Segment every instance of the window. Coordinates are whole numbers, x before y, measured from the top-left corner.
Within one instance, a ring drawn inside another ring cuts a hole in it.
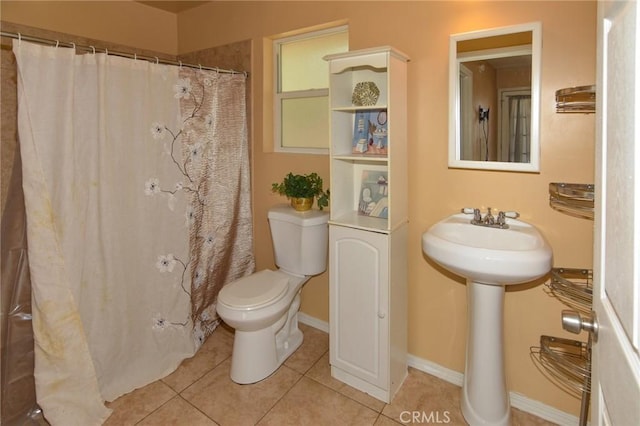
[[[348,33],[346,25],[334,28],[306,33],[290,37],[274,40],[275,92],[274,119],[274,129],[275,151],[320,154],[327,154],[329,145],[329,121],[328,92],[329,80],[328,63],[322,58],[328,54],[348,51]]]

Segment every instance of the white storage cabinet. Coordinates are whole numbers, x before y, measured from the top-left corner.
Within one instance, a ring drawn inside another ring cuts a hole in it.
[[[385,402],[390,402],[407,375],[407,322],[406,317],[407,295],[406,268],[407,222],[408,218],[406,128],[407,103],[406,72],[407,56],[390,46],[328,55],[330,73],[330,106],[331,128],[330,163],[331,214],[330,223],[330,359],[332,376]],[[352,104],[352,95],[358,83],[374,84],[379,93],[375,104],[362,106]]]

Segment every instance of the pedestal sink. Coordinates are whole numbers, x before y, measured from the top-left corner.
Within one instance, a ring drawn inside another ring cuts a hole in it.
[[[465,278],[467,282],[468,310],[468,327],[466,361],[462,400],[462,413],[470,425],[508,425],[510,421],[510,407],[504,369],[503,340],[503,310],[505,286],[532,281],[548,273],[552,265],[552,249],[538,230],[532,225],[520,220],[506,218],[507,229],[472,224],[470,215],[462,213],[449,216],[431,227],[422,235],[422,249],[427,256],[446,269]]]

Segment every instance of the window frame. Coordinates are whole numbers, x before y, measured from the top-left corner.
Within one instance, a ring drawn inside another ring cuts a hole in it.
[[[285,153],[300,153],[305,154],[328,155],[329,151],[329,146],[324,148],[286,147],[282,145],[282,101],[288,99],[323,97],[329,98],[329,88],[319,88],[304,90],[300,90],[285,92],[281,92],[281,75],[280,46],[287,43],[321,37],[326,35],[346,32],[348,37],[348,25],[342,25],[320,30],[312,30],[299,33],[295,35],[279,38],[273,40],[273,64],[274,69],[273,76],[274,99],[273,108],[274,113],[273,118],[274,140],[273,146],[274,152]]]

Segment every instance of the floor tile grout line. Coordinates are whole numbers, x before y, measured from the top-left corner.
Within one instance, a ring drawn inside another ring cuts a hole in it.
[[[341,390],[334,389],[327,385],[310,376],[307,376],[307,373],[312,370],[315,365],[323,358],[325,354],[329,352],[328,348],[312,365],[303,376],[340,395],[364,407],[381,415],[385,407],[390,404],[385,403],[380,411],[378,411],[368,406],[348,395],[340,391]],[[364,392],[362,392],[367,395],[372,396]]]
[[[231,358],[231,354],[221,361],[201,375],[179,392],[174,390],[171,386],[164,382],[163,382],[173,390],[180,396],[190,388],[197,383],[230,358]]]
[[[305,376],[305,375],[298,372],[290,367],[283,364],[279,368],[285,367],[294,372],[300,375],[298,379],[293,383],[281,397],[276,400],[273,404],[254,424],[255,425],[259,424],[275,407],[279,403]]]
[[[217,425],[221,425],[222,424],[210,416],[193,404],[188,400],[181,395],[177,395],[188,404],[199,412],[203,414],[206,418],[212,421]]]
[[[331,388],[307,375],[313,368],[323,358],[325,354],[329,352],[328,348],[314,361],[310,367],[306,369],[305,373],[301,373],[283,363],[280,368],[284,367],[300,375],[299,377],[280,398],[278,398],[265,414],[256,421],[255,426],[261,422],[276,406],[280,401],[284,399],[301,380],[305,378],[314,382],[333,392],[354,402],[365,408],[375,412],[376,411],[354,399],[344,394],[337,390]],[[378,416],[376,417],[376,421],[381,413],[382,412],[377,412]]]
[[[182,394],[201,380],[210,373],[221,365],[231,357],[231,355],[229,355],[210,369],[205,373],[200,376],[187,386],[181,391],[177,393],[179,397],[186,401],[189,405],[193,407],[204,415],[210,420],[214,422],[217,426],[218,425],[222,424],[205,413],[187,399]]]
[[[167,385],[174,393],[174,395],[166,401],[161,404],[157,407],[145,415],[140,419],[133,424],[137,425],[141,423],[146,419],[158,411],[164,406],[168,403],[173,400],[177,397],[180,397],[180,395],[170,387]]]
[[[316,374],[319,378],[315,378],[310,374],[315,374],[314,368],[320,366],[324,370],[326,366],[324,362],[324,357],[330,352],[330,348],[319,347],[315,347],[310,352],[305,354],[301,359],[300,366],[304,366],[308,361],[312,361],[310,367],[297,369],[289,366],[284,363],[280,367],[287,367],[288,370],[295,373],[297,377],[290,386],[283,388],[284,392],[266,411],[254,424],[261,422],[271,413],[273,413],[276,406],[302,381],[303,377],[311,380],[329,391],[354,402],[359,406],[372,411],[376,413],[374,424],[385,418],[391,422],[401,424],[400,417],[396,418],[383,414],[385,410],[393,404],[383,403],[380,410],[372,408],[365,402],[361,402],[353,397],[343,392],[349,390],[346,388],[333,388],[333,378],[328,382],[324,383],[319,380],[325,380],[326,372]],[[152,415],[159,416],[158,411],[162,409],[166,404],[174,401],[176,396],[180,397],[190,407],[194,408],[208,419],[217,425],[221,424],[200,409],[186,398],[184,394],[189,389],[213,371],[231,358],[231,355],[226,355],[224,359],[212,366],[205,362],[207,370],[203,373],[196,371],[197,377],[182,390],[178,391],[172,387],[162,379],[158,380],[164,385],[173,393],[169,398],[151,411],[143,415],[141,419],[137,420],[133,419],[135,425],[139,425],[148,420]],[[322,354],[316,357],[315,349],[322,349]],[[432,377],[432,375],[421,370],[415,369],[417,373],[422,373]],[[395,404],[396,409],[400,409],[403,404]],[[372,396],[363,391],[363,395]],[[375,407],[379,404],[371,404]],[[330,359],[329,361],[329,367],[331,367]],[[394,412],[393,408],[390,413]],[[226,336],[222,337],[226,340]],[[322,365],[317,363],[322,362]]]

